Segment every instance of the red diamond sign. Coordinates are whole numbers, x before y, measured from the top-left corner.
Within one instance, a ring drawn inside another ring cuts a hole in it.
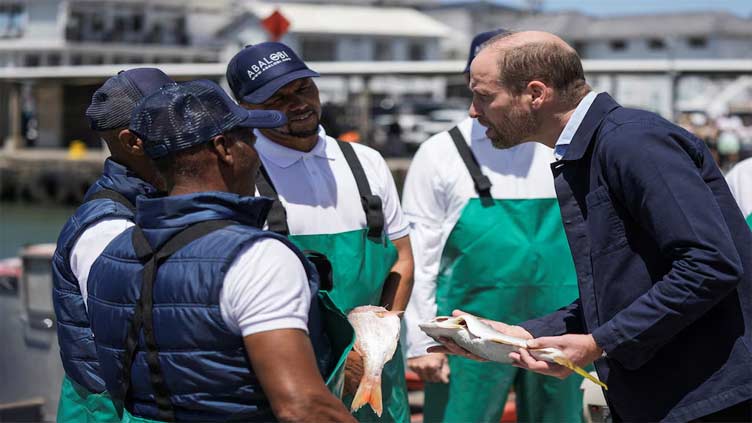
[[[277,8],[270,16],[261,21],[262,25],[270,35],[270,41],[279,41],[283,35],[288,32],[290,25],[289,20],[283,16]]]

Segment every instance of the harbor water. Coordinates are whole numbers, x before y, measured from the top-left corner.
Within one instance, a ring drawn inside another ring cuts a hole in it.
[[[0,259],[17,256],[21,248],[25,245],[37,243],[54,243],[62,226],[75,209],[74,207],[47,204],[15,203],[2,202],[0,206]]]

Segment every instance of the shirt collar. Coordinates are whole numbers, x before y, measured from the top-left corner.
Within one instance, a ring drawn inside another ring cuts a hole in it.
[[[555,146],[569,145],[585,117],[597,95],[594,91],[591,91],[582,99],[576,108],[556,142]]]
[[[487,128],[480,123],[477,119],[471,118],[472,123],[470,135],[471,135],[471,141],[482,141],[487,140],[486,133]]]
[[[332,153],[331,149],[327,145],[327,136],[324,127],[319,125],[319,133],[317,143],[311,151],[307,152],[298,151],[281,145],[271,140],[265,136],[257,129],[253,130],[257,138],[255,147],[259,154],[267,161],[269,161],[279,167],[286,168],[306,157],[314,156],[332,160],[336,157]]]

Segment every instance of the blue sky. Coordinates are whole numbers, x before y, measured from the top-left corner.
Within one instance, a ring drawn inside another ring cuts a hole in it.
[[[706,11],[710,10],[727,11],[741,16],[748,17],[752,16],[752,0],[717,0],[713,1],[705,0],[543,0],[543,11],[575,10],[594,15],[633,14],[681,11]],[[526,3],[524,0],[494,0],[498,3],[524,7]]]

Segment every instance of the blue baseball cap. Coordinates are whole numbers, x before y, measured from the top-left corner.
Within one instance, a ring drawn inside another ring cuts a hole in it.
[[[504,33],[509,31],[502,29],[495,30],[489,31],[477,34],[472,40],[470,48],[467,62],[466,67],[463,73],[467,73],[470,72],[470,67],[472,62],[475,57],[479,52],[483,44],[489,40],[497,35]]]
[[[92,130],[101,131],[128,127],[133,109],[145,97],[160,89],[161,87],[174,81],[157,68],[136,68],[128,70],[121,71],[115,76],[111,77],[99,88],[95,92],[85,114]]]
[[[284,114],[273,110],[248,110],[235,103],[218,84],[208,80],[197,80],[187,82],[169,84],[147,97],[134,109],[129,129],[142,139],[147,156],[154,159],[210,141],[214,137],[237,128],[268,128],[282,126],[287,120]]]
[[[226,77],[236,100],[251,104],[261,104],[269,98],[278,90],[285,85],[297,79],[321,76],[316,72],[310,69],[289,46],[278,42],[266,42],[247,46],[232,58],[227,66]]]

